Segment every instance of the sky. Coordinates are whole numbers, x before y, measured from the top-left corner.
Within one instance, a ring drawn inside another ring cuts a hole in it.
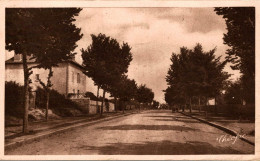
[[[81,28],[81,31],[84,35],[82,39],[77,42],[78,47],[76,48],[75,52],[77,52],[76,59],[79,63],[82,63],[80,48],[86,49],[92,42],[90,35],[102,33],[116,39],[121,44],[126,41],[132,48],[131,50],[133,57],[133,59],[128,69],[128,77],[135,80],[138,85],[143,84],[152,89],[155,94],[155,100],[164,103],[164,94],[163,90],[167,89],[167,84],[165,80],[166,75],[171,63],[170,58],[173,52],[178,54],[181,47],[185,46],[191,49],[198,43],[202,44],[204,51],[210,50],[216,47],[217,48],[216,55],[218,56],[222,55],[222,60],[224,60],[225,52],[229,47],[223,44],[223,34],[227,32],[225,22],[223,18],[215,13],[213,8],[158,8],[154,7],[152,8],[84,8],[76,18],[76,25]],[[240,76],[239,71],[233,71],[228,64],[224,70],[232,74],[231,79],[235,80]],[[88,77],[87,82],[87,90],[96,94],[96,88],[93,84],[92,80]],[[9,53],[10,54],[6,54],[6,59],[10,58],[13,55]]]
[[[172,53],[179,53],[180,47],[184,46],[192,49],[197,43],[201,43],[205,52],[217,47],[216,56],[222,55],[222,60],[224,60],[225,52],[229,47],[223,44],[223,34],[227,32],[225,22],[223,18],[215,13],[213,8],[84,8],[77,18],[76,25],[80,27],[84,36],[78,43],[78,47],[75,51],[79,53],[76,58],[77,62],[82,62],[80,49],[88,47],[91,43],[91,34],[97,34],[102,33],[116,39],[120,43],[126,42],[132,47],[131,51],[133,55],[133,59],[129,67],[127,75],[132,79],[135,79],[138,85],[145,84],[155,93],[155,100],[164,103],[164,94],[163,90],[167,89],[167,84],[165,80],[169,67],[171,63],[170,58]],[[234,80],[239,77],[239,71],[232,71],[228,64],[225,68],[226,71],[233,75],[230,78]]]

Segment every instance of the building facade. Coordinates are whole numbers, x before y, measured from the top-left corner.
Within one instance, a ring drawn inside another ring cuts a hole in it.
[[[53,89],[57,91],[61,94],[67,95],[71,93],[76,94],[86,93],[86,76],[83,72],[83,67],[74,60],[64,62],[60,63],[57,67],[53,67],[53,76],[51,77],[51,81],[53,85],[52,88]],[[18,54],[13,57],[5,62],[5,81],[13,81],[21,85],[25,84],[24,83],[24,77],[22,59],[21,55]],[[44,82],[46,83],[47,82],[48,70],[36,68],[32,68],[33,73],[29,76],[32,82],[33,83],[29,85],[34,89],[38,87],[42,87],[40,83],[39,84],[39,79]],[[28,58],[28,66],[31,67],[37,65],[35,61]]]

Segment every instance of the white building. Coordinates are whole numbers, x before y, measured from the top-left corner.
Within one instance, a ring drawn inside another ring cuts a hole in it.
[[[58,67],[53,67],[53,76],[51,77],[51,81],[53,85],[52,88],[62,94],[67,95],[70,93],[78,94],[80,93],[84,93],[88,90],[86,88],[87,84],[86,79],[87,79],[85,74],[83,74],[83,67],[74,60],[70,60],[59,64]],[[22,58],[21,54],[18,54],[13,57],[5,61],[5,80],[8,81],[14,81],[22,85],[24,84],[24,80]],[[36,87],[41,87],[41,86],[38,80],[40,79],[44,82],[47,82],[48,70],[41,69],[37,68],[33,68],[33,74],[29,76],[32,81],[32,82],[31,86]],[[38,64],[34,61],[36,60],[30,60],[28,57],[28,65],[29,67],[37,65]]]

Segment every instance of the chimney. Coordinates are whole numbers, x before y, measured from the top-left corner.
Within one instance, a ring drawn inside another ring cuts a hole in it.
[[[22,62],[22,58],[23,58],[22,54],[14,54],[14,62]],[[27,54],[26,58],[27,56],[27,61],[30,62],[30,61],[34,61],[35,60],[31,60],[32,56],[33,55],[29,56]]]
[[[22,54],[14,54],[14,62],[18,62],[22,61]]]
[[[74,61],[75,61],[75,55],[73,55],[72,57],[71,55],[71,60]]]

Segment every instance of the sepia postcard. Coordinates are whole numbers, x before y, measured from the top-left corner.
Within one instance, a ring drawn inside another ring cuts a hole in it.
[[[259,22],[260,2],[254,1],[145,1],[18,1],[7,0],[0,2],[0,14],[2,19],[0,26],[1,45],[0,68],[0,107],[1,119],[0,160],[7,160],[255,160],[260,160],[259,135],[259,84],[260,79],[259,74]]]

